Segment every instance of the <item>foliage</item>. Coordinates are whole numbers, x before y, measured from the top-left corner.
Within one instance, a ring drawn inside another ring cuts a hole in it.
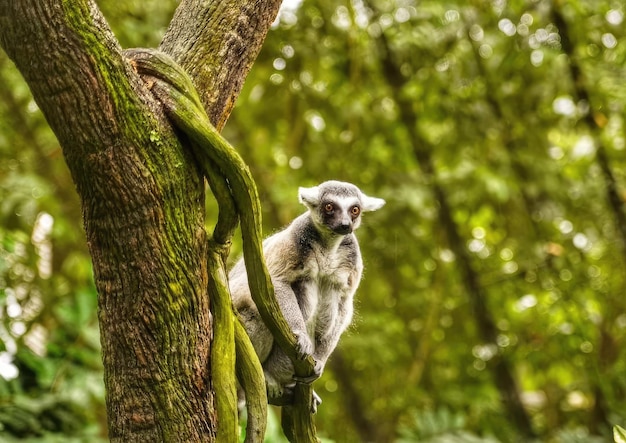
[[[497,441],[490,438],[482,438],[464,430],[465,426],[465,417],[459,413],[451,413],[446,407],[435,411],[426,410],[420,413],[415,412],[413,427],[401,428],[399,430],[400,437],[396,443],[422,442],[439,443],[487,443]]]
[[[297,187],[333,178],[356,182],[366,193],[387,199],[385,210],[366,218],[359,232],[366,264],[365,278],[358,293],[357,317],[315,387],[324,400],[316,421],[321,434],[335,441],[514,441],[519,433],[502,404],[492,370],[495,359],[504,358],[511,366],[534,430],[542,442],[607,440],[614,424],[626,420],[624,339],[626,334],[624,237],[617,219],[625,200],[624,126],[626,41],[623,4],[610,0],[451,2],[396,0],[348,1],[304,0],[295,7],[285,6],[254,67],[224,133],[249,164],[260,191],[267,234],[285,224],[302,210],[295,197]],[[58,147],[17,73],[2,54],[0,60],[0,141],[0,424],[19,437],[18,423],[27,423],[34,436],[104,434],[94,290],[80,225],[79,205]],[[176,2],[128,2],[123,6],[103,0],[99,2],[124,46],[156,46]],[[464,261],[476,279],[496,328],[495,342],[485,342],[471,306]],[[555,25],[555,6],[567,22],[572,52],[563,45],[564,29]],[[600,154],[605,154],[622,207],[610,203],[611,184]],[[442,195],[454,226],[442,223]],[[455,252],[450,227],[457,234],[464,257]],[[579,66],[583,77],[574,78],[573,62]],[[393,77],[390,62],[399,68],[400,77]],[[580,99],[581,84],[589,99]],[[208,218],[216,216],[210,201]]]

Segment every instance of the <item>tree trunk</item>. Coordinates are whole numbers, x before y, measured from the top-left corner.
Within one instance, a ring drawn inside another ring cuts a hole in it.
[[[164,37],[159,49],[171,55],[188,73],[192,78],[213,124],[218,130],[222,128],[231,112],[249,69],[256,58],[269,28],[276,16],[282,0],[247,0],[238,2],[182,0]]]
[[[219,261],[216,254],[208,255],[204,208],[204,180],[190,151],[179,141],[159,105],[123,56],[121,49],[93,0],[8,0],[0,3],[0,44],[20,70],[61,145],[81,201],[86,235],[92,259],[99,298],[99,313],[110,437],[112,441],[215,441],[217,423],[210,375],[211,321],[206,256]],[[161,46],[170,53],[189,71],[216,126],[224,125],[247,73],[278,10],[278,1],[211,2],[183,0]]]

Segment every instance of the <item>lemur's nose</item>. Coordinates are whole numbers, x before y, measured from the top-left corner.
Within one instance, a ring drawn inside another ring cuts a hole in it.
[[[349,234],[352,230],[352,222],[342,221],[337,228],[336,231],[341,234]]]

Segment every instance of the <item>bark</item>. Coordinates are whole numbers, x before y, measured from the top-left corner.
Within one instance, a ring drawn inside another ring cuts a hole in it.
[[[233,107],[246,75],[257,56],[268,29],[276,16],[282,0],[248,0],[237,2],[182,0],[159,48],[173,57],[176,62],[181,65],[192,78],[212,123],[219,131],[223,127]]]
[[[290,443],[318,443],[319,441],[316,435],[316,430],[311,410],[313,390],[311,384],[297,383],[294,389],[294,404],[283,406],[281,412],[281,425],[284,433]]]
[[[250,340],[247,340],[247,334],[243,326],[239,320],[235,321],[235,335],[237,363],[236,369],[237,373],[237,377],[246,395],[246,406],[248,412],[246,430],[246,442],[256,443],[264,441],[267,416],[267,400],[265,380],[262,367]]]
[[[99,298],[99,315],[111,441],[215,441],[216,419],[210,373],[211,321],[207,288],[209,281],[206,257],[210,257],[212,273],[224,283],[222,256],[208,254],[204,220],[204,180],[190,151],[180,143],[157,102],[122,55],[122,51],[93,0],[15,0],[0,2],[0,43],[29,84],[34,97],[58,139],[81,200],[85,230],[92,259]],[[182,1],[163,48],[175,51],[203,91],[203,98],[216,122],[224,123],[279,5],[276,1],[218,2]],[[247,28],[253,7],[258,7],[253,26]],[[180,20],[191,14],[200,22]],[[184,42],[197,43],[185,48]]]

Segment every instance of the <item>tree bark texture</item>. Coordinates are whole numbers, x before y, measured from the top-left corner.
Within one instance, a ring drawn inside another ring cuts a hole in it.
[[[182,0],[163,39],[159,49],[172,56],[177,63],[182,66],[192,78],[203,102],[210,120],[218,130],[222,129],[234,105],[248,71],[256,58],[269,27],[275,18],[282,0],[246,0],[242,2]],[[232,75],[239,73],[243,75]]]
[[[81,200],[84,222],[99,298],[99,316],[111,441],[215,441],[217,423],[210,375],[212,326],[207,288],[209,281],[206,257],[221,261],[221,256],[208,254],[204,207],[204,180],[190,151],[180,143],[159,105],[123,56],[121,49],[93,0],[9,0],[0,2],[0,43],[27,81],[35,99],[58,138]],[[225,122],[280,3],[275,1],[211,2],[183,0],[165,40],[164,51],[175,51],[201,91],[210,116],[221,125]]]

